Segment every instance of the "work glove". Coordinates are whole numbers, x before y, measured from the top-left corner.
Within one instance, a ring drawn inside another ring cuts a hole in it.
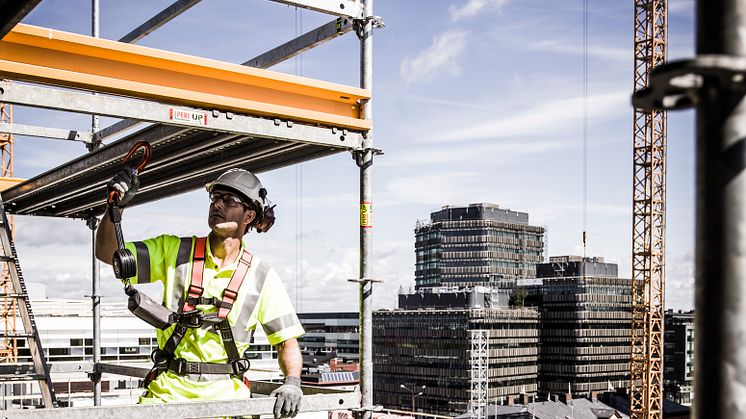
[[[118,197],[117,206],[122,207],[126,206],[134,197],[137,194],[140,182],[135,169],[130,167],[129,166],[115,175],[107,184],[107,196],[113,191],[118,192]]]
[[[284,384],[279,387],[270,393],[270,397],[276,397],[276,400],[273,411],[275,419],[294,417],[298,414],[300,406],[301,399],[303,395],[300,385],[300,377],[288,376],[284,379]]]

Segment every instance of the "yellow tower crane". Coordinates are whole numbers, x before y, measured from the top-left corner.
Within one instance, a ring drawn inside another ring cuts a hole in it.
[[[635,107],[634,111],[633,198],[632,253],[632,326],[630,396],[630,418],[639,419],[662,418],[663,350],[664,303],[665,289],[665,202],[666,166],[666,112],[661,110],[645,111]],[[666,61],[667,25],[667,0],[635,0],[634,39],[634,89],[637,91],[648,86],[651,71]]]

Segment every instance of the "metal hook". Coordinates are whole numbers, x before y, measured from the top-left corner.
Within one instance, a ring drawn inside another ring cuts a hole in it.
[[[128,153],[123,160],[125,164],[139,149],[143,148],[143,156],[139,163],[134,166],[130,166],[133,170],[135,175],[145,169],[146,165],[150,162],[152,153],[152,147],[148,142],[144,141],[140,141],[134,145]],[[110,191],[108,198],[108,203],[112,204],[116,203],[116,201],[119,195],[118,191]]]
[[[124,160],[125,164],[134,154],[138,149],[143,148],[143,156],[141,160],[137,165],[133,167],[137,172],[141,172],[150,161],[151,157],[152,149],[151,145],[145,141],[137,142],[125,157]]]

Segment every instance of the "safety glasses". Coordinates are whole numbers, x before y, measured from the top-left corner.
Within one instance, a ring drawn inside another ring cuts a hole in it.
[[[209,195],[210,202],[214,204],[219,200],[223,202],[224,205],[228,207],[235,207],[241,205],[246,205],[240,198],[235,195],[229,193],[211,192]]]

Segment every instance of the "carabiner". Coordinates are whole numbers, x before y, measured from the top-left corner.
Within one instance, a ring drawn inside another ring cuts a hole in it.
[[[145,141],[137,142],[125,157],[124,160],[125,164],[134,154],[138,149],[143,148],[143,156],[141,160],[137,165],[133,167],[137,173],[142,171],[150,161],[151,157],[152,149],[151,145]]]
[[[144,141],[140,141],[134,145],[125,157],[124,156],[123,162],[126,164],[131,157],[140,149],[143,148],[143,154],[142,158],[138,164],[134,166],[129,166],[132,168],[135,175],[144,170],[146,166],[151,160],[152,148],[148,142]],[[119,194],[117,191],[110,191],[107,201],[110,204],[114,204]]]

